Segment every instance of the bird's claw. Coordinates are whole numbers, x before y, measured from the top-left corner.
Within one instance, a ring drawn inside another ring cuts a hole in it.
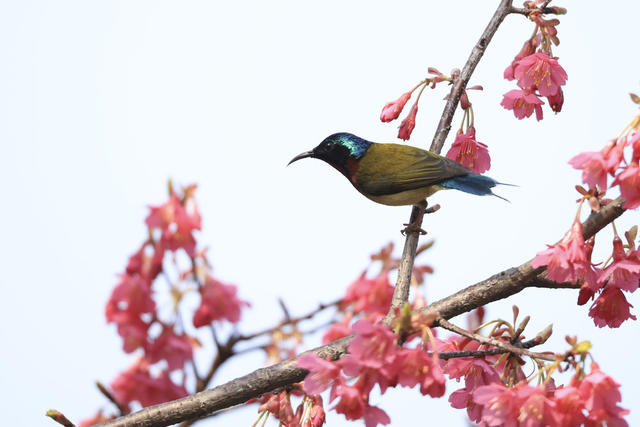
[[[421,228],[418,224],[420,218],[425,214],[430,214],[435,212],[440,209],[440,205],[438,204],[428,207],[426,199],[416,206],[421,210],[415,222],[407,224],[402,224],[406,227],[401,231],[401,235],[405,236],[409,233],[416,232],[421,235],[425,235],[428,233]]]
[[[428,233],[416,224],[414,223],[410,223],[408,224],[402,224],[406,227],[401,231],[401,235],[406,236],[408,232],[409,233],[417,232],[421,235],[425,235]]]

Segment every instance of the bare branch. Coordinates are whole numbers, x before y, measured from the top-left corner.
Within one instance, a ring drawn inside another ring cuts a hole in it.
[[[544,7],[540,9],[520,8],[512,7],[509,12],[515,14],[519,14],[523,15],[528,16],[532,13],[536,13],[539,12],[543,14],[563,14],[567,11],[551,7]]]
[[[287,319],[286,318],[276,325],[254,333],[246,335],[239,335],[232,339],[236,342],[250,340],[262,335],[270,334],[288,324],[296,324],[301,321],[310,319],[320,312],[332,307],[339,305],[342,301],[342,298],[328,303],[320,303],[317,308],[307,313],[307,314],[296,317],[291,317]]]
[[[431,152],[440,153],[442,149],[447,136],[450,130],[453,117],[461,96],[469,81],[471,76],[484,53],[493,36],[504,19],[511,12],[512,4],[512,0],[502,0],[500,4],[480,38],[474,47],[469,57],[458,78],[456,78],[446,103],[439,123],[430,148]]]
[[[481,335],[467,331],[451,323],[444,319],[438,319],[437,322],[439,326],[460,335],[484,344],[489,345],[503,349],[507,352],[513,353],[522,356],[528,356],[537,359],[541,359],[549,361],[554,361],[557,359],[554,355],[546,353],[536,353],[528,350],[496,339],[485,337]]]
[[[439,359],[446,360],[454,358],[475,357],[484,357],[492,355],[503,354],[511,351],[504,348],[491,348],[493,349],[481,350],[465,350],[453,352],[444,352],[438,353]],[[541,343],[535,338],[524,342],[514,344],[515,347],[524,349],[531,348]]]
[[[116,399],[110,391],[100,382],[96,380],[96,385],[100,392],[110,401],[118,408],[119,414],[120,416],[125,415],[131,412],[128,406],[124,405]]]

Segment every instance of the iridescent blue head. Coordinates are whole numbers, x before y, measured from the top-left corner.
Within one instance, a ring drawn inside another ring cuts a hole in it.
[[[326,138],[316,147],[313,150],[302,153],[292,159],[289,164],[301,159],[310,157],[317,158],[326,162],[333,166],[350,179],[350,174],[348,160],[357,161],[362,158],[372,143],[353,134],[341,132],[333,134]]]

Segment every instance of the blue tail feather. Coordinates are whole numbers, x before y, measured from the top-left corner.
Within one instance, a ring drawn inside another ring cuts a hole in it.
[[[491,188],[492,188],[499,184],[503,184],[487,176],[471,173],[453,178],[437,184],[445,188],[454,189],[476,195],[493,195],[506,201],[508,200],[492,192]]]

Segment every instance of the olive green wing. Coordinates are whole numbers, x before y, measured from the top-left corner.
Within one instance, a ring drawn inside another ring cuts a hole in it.
[[[468,173],[470,169],[457,162],[434,153],[406,145],[392,144],[373,144],[367,151],[365,156],[360,160],[358,169],[355,175],[355,185],[363,192],[373,196],[377,196],[400,193],[401,192],[435,185],[448,179]]]

